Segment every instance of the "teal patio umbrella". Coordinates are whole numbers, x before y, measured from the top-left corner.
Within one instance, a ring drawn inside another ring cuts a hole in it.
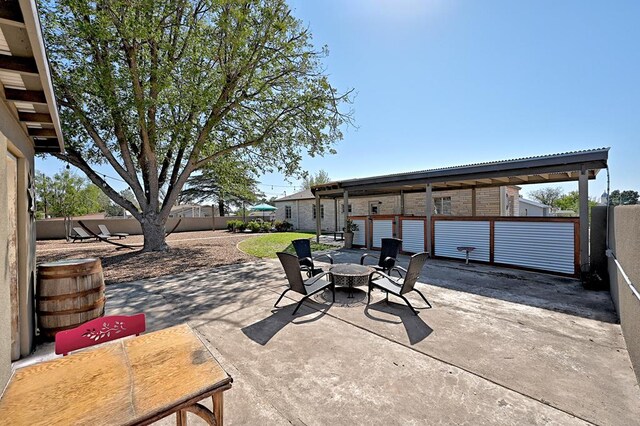
[[[277,210],[277,208],[273,206],[266,204],[258,204],[260,205],[253,206],[250,211],[254,211],[263,212],[263,222],[264,220],[264,212],[271,212]]]

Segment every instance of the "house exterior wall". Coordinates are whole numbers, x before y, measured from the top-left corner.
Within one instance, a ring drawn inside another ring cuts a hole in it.
[[[544,211],[548,209],[547,208],[532,204],[520,200],[519,209],[519,216],[528,216],[538,217],[547,216]]]
[[[4,388],[11,374],[11,361],[22,355],[27,355],[32,350],[34,331],[33,306],[35,271],[35,242],[34,221],[28,210],[28,197],[27,192],[29,181],[33,182],[34,171],[34,151],[31,142],[4,103],[0,102],[0,182],[0,218],[7,218],[9,213],[9,190],[17,196],[15,221],[17,225],[17,267],[14,271],[17,275],[17,305],[12,306],[11,298],[12,272],[12,264],[8,247],[8,242],[12,232],[9,228],[9,220],[0,220],[0,388]],[[17,158],[17,188],[13,188],[14,182],[8,182],[7,153]],[[12,354],[12,317],[17,313],[18,323],[18,331]]]
[[[638,292],[640,292],[640,262],[638,262],[638,254],[640,250],[640,235],[638,231],[640,227],[640,206],[631,205],[611,207],[609,214],[609,246],[627,276]],[[608,267],[611,295],[618,314],[627,349],[637,378],[640,382],[640,327],[638,327],[638,318],[640,318],[640,302],[627,283],[613,258],[608,258]]]
[[[425,192],[404,194],[404,213],[402,213],[402,203],[400,194],[361,197],[349,196],[349,202],[351,209],[350,216],[364,216],[369,215],[371,203],[377,203],[379,215],[405,215],[426,216]],[[316,226],[312,214],[315,199],[303,199],[301,200],[290,200],[276,201],[276,220],[287,221],[293,224],[294,229],[314,231]],[[493,188],[481,188],[476,190],[476,216],[499,216],[507,214],[507,204],[506,197],[509,193],[514,197],[517,203],[519,187],[497,187]],[[434,200],[441,198],[451,198],[451,216],[472,216],[472,190],[467,190],[460,190],[438,191],[433,193]],[[343,226],[343,220],[342,207],[343,201],[340,197],[337,201],[337,227],[335,224],[334,209],[334,201],[329,199],[320,200],[325,210],[325,216],[322,222],[321,230],[326,231],[342,230]],[[288,219],[284,218],[287,205],[291,207],[292,218]],[[508,210],[509,213],[518,211],[517,204]],[[502,196],[506,199],[501,202]]]

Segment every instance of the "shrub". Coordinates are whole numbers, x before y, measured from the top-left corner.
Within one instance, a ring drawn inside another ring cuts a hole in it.
[[[259,232],[261,229],[261,224],[255,221],[251,221],[246,224],[246,228],[250,230],[253,233]]]
[[[272,224],[269,222],[265,222],[261,224],[261,232],[270,232],[272,228]]]
[[[274,227],[277,232],[286,232],[292,229],[293,225],[285,220],[286,221],[278,221],[274,222]]]
[[[244,221],[240,220],[231,220],[227,222],[227,229],[232,232],[237,231],[243,231],[245,227]]]

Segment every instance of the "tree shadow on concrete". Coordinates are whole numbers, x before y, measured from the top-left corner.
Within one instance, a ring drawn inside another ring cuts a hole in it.
[[[248,326],[242,328],[241,331],[248,337],[255,342],[263,346],[267,344],[276,334],[289,324],[298,325],[317,321],[324,316],[332,305],[322,305],[317,303],[310,299],[307,299],[300,308],[296,315],[291,315],[297,304],[297,302],[278,308],[271,309],[271,315]],[[314,314],[311,318],[306,318],[310,314]]]
[[[411,345],[415,345],[428,337],[434,330],[422,320],[419,315],[415,315],[407,305],[383,300],[381,301],[367,305],[364,312],[366,317],[372,320],[392,324],[403,324]],[[389,316],[393,316],[398,319],[389,319]],[[377,313],[387,314],[382,316],[375,314]]]

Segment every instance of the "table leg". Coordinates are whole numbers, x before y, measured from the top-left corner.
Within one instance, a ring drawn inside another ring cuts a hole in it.
[[[217,392],[212,396],[213,404],[213,410],[216,421],[216,426],[223,426],[223,392]]]
[[[176,425],[179,426],[186,426],[187,424],[187,413],[185,410],[181,410],[176,413]]]

